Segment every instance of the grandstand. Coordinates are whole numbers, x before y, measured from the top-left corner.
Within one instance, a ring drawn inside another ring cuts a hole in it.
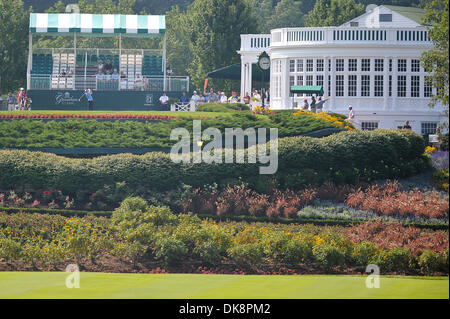
[[[165,17],[148,15],[112,15],[68,13],[62,14],[50,14],[32,13],[30,17],[29,52],[27,79],[28,95],[33,98],[33,109],[85,109],[85,103],[77,100],[84,90],[91,87],[94,91],[96,109],[158,109],[158,99],[164,90],[170,96],[180,96],[182,91],[189,91],[189,77],[181,77],[167,76],[166,53]],[[73,48],[33,48],[33,39],[35,35],[73,37]],[[114,48],[77,48],[77,39],[79,37],[117,37],[119,46]],[[159,37],[162,43],[162,49],[122,48],[122,37],[146,38]],[[106,65],[108,60],[112,64],[111,71],[98,76],[99,64]]]

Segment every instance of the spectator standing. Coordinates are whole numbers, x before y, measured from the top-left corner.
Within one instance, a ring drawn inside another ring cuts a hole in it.
[[[228,100],[229,103],[235,103],[239,102],[239,97],[237,96],[237,92],[233,91],[232,94]]]
[[[315,103],[316,109],[316,113],[318,112],[322,112],[324,103],[330,98],[328,98],[322,99],[322,97],[318,97],[318,100],[316,104]]]
[[[159,99],[159,100],[161,104],[161,105],[165,106],[168,105],[169,98],[166,94],[166,92],[163,92],[162,96]]]
[[[0,93],[0,110],[4,109],[3,108],[3,98],[1,92]]]
[[[316,113],[316,100],[314,96],[311,97],[310,110],[311,112]]]
[[[221,103],[227,103],[228,101],[228,99],[226,95],[225,96],[225,92],[221,92],[222,94],[220,100]]]
[[[206,100],[209,103],[213,103],[218,101],[218,96],[215,92],[214,94],[214,90],[215,89],[211,88]],[[204,93],[206,96],[206,91]]]
[[[143,89],[144,84],[142,78],[141,79],[139,72],[137,75],[136,73],[135,86],[135,87],[137,91],[142,91]]]
[[[18,105],[19,110],[25,109],[24,108],[26,104],[26,93],[24,89],[25,88],[20,88],[20,90],[17,95],[17,99]]]
[[[113,85],[113,86],[116,90],[118,87],[119,79],[119,75],[116,68],[115,70],[114,68],[114,71],[112,75],[111,76],[112,81]]]
[[[199,99],[198,104],[204,104],[206,100],[205,101],[205,97],[201,94],[203,93],[199,93]]]
[[[8,93],[7,102],[7,107],[8,111],[12,111],[15,110],[15,99],[13,95],[12,96],[12,92],[10,92]]]
[[[303,101],[303,105],[299,108],[302,110],[308,110],[309,108],[309,104],[307,99],[305,98]]]
[[[98,69],[98,73],[96,75],[97,88],[103,88],[105,79],[105,76],[100,69]]]
[[[192,94],[191,100],[195,102],[196,106],[198,103],[199,99],[199,95],[197,95],[197,91],[193,91],[193,96]]]
[[[410,125],[409,126],[409,121],[407,120],[404,124],[402,128],[402,129],[406,129],[411,130],[412,129]]]
[[[261,100],[261,95],[257,92],[259,91],[255,89],[252,97],[257,101],[260,102]]]
[[[218,91],[217,98],[217,103],[221,103],[222,93],[223,92]]]
[[[243,96],[243,100],[244,104],[248,105],[250,103],[250,99],[251,99],[248,92],[246,92],[244,98]]]
[[[99,70],[102,74],[104,70],[104,65],[102,60],[99,60],[99,62],[97,66],[98,72]]]
[[[353,123],[355,115],[353,111],[352,106],[349,106],[349,112],[347,121],[350,123]]]
[[[267,90],[265,92],[266,103],[268,107],[270,104],[270,88],[267,88]]]
[[[187,95],[186,97],[186,92],[183,92],[182,95],[179,100],[183,105],[188,103],[189,101]]]
[[[114,68],[113,65],[112,65],[110,60],[108,59],[106,64],[104,65],[103,70],[105,73],[109,71],[111,73],[112,73]]]

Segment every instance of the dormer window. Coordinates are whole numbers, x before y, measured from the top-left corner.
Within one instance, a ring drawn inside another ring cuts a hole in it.
[[[392,22],[392,14],[379,14],[379,22]]]
[[[359,22],[350,22],[350,27],[358,27],[359,26]]]

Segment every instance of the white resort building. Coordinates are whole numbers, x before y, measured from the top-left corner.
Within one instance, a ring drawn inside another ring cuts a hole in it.
[[[241,35],[241,47],[238,52],[241,56],[241,96],[260,85],[252,82],[252,68],[257,68],[258,56],[265,51],[269,54],[271,60],[270,75],[270,108],[275,109],[290,109],[300,107],[306,97],[311,102],[310,96],[291,92],[291,86],[323,86],[324,97],[330,97],[323,108],[327,111],[348,114],[348,106],[352,106],[355,113],[355,123],[360,129],[397,128],[408,120],[413,130],[420,134],[434,133],[437,125],[444,120],[441,105],[429,108],[430,96],[433,90],[429,80],[429,74],[424,71],[420,62],[422,52],[430,49],[433,45],[428,35],[428,27],[420,24],[421,18],[424,14],[423,9],[382,5],[381,6],[369,5],[364,14],[338,27],[296,28],[283,28],[271,30],[271,34],[258,35],[250,34]]]

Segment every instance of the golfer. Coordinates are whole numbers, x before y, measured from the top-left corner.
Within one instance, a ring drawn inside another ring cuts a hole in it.
[[[82,96],[79,98],[79,102],[83,96],[86,96],[88,103],[88,110],[91,111],[93,110],[94,102],[93,96],[92,94],[92,90],[90,89],[86,89]]]

